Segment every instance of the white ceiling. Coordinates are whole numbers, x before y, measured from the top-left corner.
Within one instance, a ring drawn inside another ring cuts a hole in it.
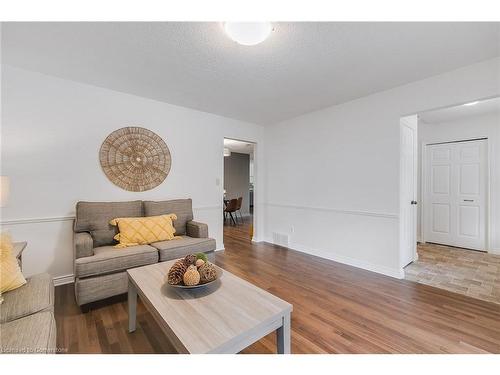
[[[232,152],[247,154],[251,155],[253,157],[254,146],[252,143],[236,140],[224,138],[224,147],[229,149]]]
[[[430,111],[419,114],[419,119],[429,124],[446,122],[477,116],[492,114],[500,115],[500,98],[494,98],[480,101],[476,104],[471,106],[466,106],[462,105]]]
[[[230,40],[224,33],[220,23],[178,23],[174,22],[144,23],[3,23],[2,38],[2,60],[6,64],[188,107],[260,124],[271,124],[312,111],[451,70],[500,55],[500,23],[274,23],[275,30],[265,42],[256,46],[241,46]]]

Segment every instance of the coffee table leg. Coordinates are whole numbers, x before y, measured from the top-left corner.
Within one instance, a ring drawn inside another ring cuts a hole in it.
[[[290,313],[284,315],[283,319],[283,323],[281,327],[277,331],[277,350],[278,354],[291,354],[291,330],[290,317]]]
[[[136,322],[137,300],[137,291],[134,285],[129,281],[128,294],[128,312],[129,328],[129,332],[134,332],[136,329]]]

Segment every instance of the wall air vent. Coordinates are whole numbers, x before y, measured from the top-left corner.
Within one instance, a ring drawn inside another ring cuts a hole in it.
[[[273,243],[280,246],[287,247],[289,246],[289,238],[288,234],[273,232]]]

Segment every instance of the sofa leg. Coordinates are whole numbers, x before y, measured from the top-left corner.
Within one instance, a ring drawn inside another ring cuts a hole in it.
[[[80,306],[81,312],[85,314],[86,313],[88,313],[91,309],[91,308],[90,304],[85,304]]]

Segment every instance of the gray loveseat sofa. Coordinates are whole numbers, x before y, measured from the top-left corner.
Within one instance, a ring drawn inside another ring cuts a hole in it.
[[[190,198],[164,201],[94,202],[78,202],[76,206],[76,218],[74,226],[74,258],[75,292],[77,303],[81,306],[99,300],[127,292],[128,286],[127,269],[179,258],[191,253],[206,252],[211,259],[216,248],[216,243],[214,239],[208,238],[208,225],[193,221],[192,202]],[[157,215],[176,213],[178,219],[174,221],[177,236],[182,236],[181,240],[162,241],[147,245],[135,246],[119,249],[113,247],[117,243],[113,238],[117,233],[117,228],[109,224],[110,220],[121,217],[157,216]]]
[[[14,290],[2,294],[4,300],[0,307],[0,353],[31,353],[35,354],[56,352],[56,324],[54,316],[54,285],[51,276],[47,274],[40,274],[28,278],[26,284]]]

